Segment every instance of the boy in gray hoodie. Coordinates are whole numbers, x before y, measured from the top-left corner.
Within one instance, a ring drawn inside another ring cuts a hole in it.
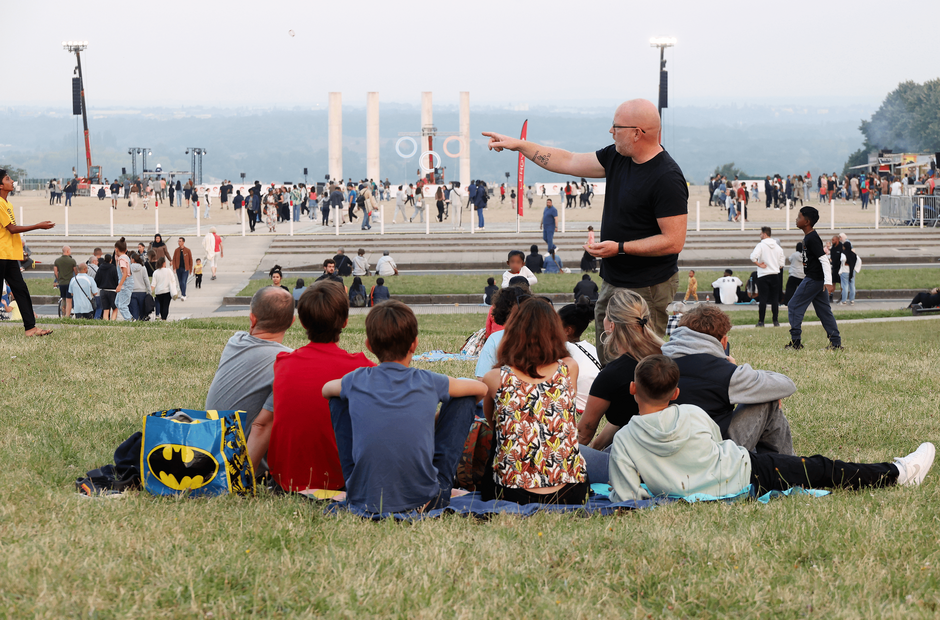
[[[634,416],[613,438],[609,464],[612,503],[666,495],[683,496],[699,493],[717,496],[736,495],[750,488],[754,494],[800,486],[806,488],[860,488],[899,485],[920,485],[931,466],[936,455],[933,443],[922,443],[916,451],[892,463],[860,464],[833,460],[819,455],[808,457],[751,452],[729,440],[723,440],[717,426],[702,409],[693,405],[669,405],[679,397],[679,369],[674,361],[662,355],[653,355],[645,358],[637,365],[630,392],[636,399],[640,415]]]
[[[735,359],[725,353],[732,322],[718,306],[698,304],[684,314],[669,340],[662,347],[662,353],[675,361],[680,369],[680,395],[675,403],[696,405],[705,411],[719,427],[722,438],[732,440],[749,451],[794,454],[789,423],[782,410],[781,400],[796,392],[796,386],[790,378],[780,373],[753,369],[749,364],[737,365]]]

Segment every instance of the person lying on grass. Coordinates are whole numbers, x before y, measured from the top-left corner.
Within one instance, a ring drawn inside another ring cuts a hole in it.
[[[650,355],[637,365],[630,391],[637,403],[640,412],[614,437],[610,457],[611,502],[618,502],[666,495],[683,496],[700,493],[716,496],[735,495],[745,491],[752,485],[757,496],[772,490],[786,490],[792,487],[815,488],[847,488],[856,489],[897,485],[919,485],[931,468],[936,450],[932,443],[923,443],[912,453],[891,463],[860,464],[834,460],[818,455],[806,457],[768,453],[753,453],[729,440],[723,440],[717,425],[704,410],[694,405],[669,405],[679,397],[679,366],[665,355]]]
[[[402,302],[391,300],[376,305],[365,318],[366,347],[381,360],[378,366],[358,369],[323,385],[322,396],[328,399],[333,427],[349,505],[371,513],[386,513],[443,508],[449,505],[454,476],[475,414],[476,404],[486,394],[486,385],[476,380],[460,379],[409,367],[418,343],[418,325],[413,311]]]
[[[734,358],[726,354],[731,323],[727,314],[715,305],[697,304],[684,314],[669,341],[662,345],[662,353],[675,361],[680,369],[680,395],[675,404],[688,404],[695,405],[706,411],[719,427],[723,439],[730,439],[750,451],[794,454],[789,423],[783,412],[781,400],[795,393],[797,388],[791,378],[779,373],[754,369],[748,364],[737,366]]]
[[[299,492],[309,488],[340,490],[345,485],[332,426],[328,402],[321,396],[325,382],[340,378],[358,368],[375,366],[363,353],[349,353],[336,345],[348,321],[349,303],[342,286],[334,281],[320,281],[305,290],[298,303],[297,314],[309,340],[308,344],[291,352],[280,353],[274,362],[273,409],[263,409],[254,420],[248,444],[249,454],[256,469],[266,453],[271,476],[282,490]]]

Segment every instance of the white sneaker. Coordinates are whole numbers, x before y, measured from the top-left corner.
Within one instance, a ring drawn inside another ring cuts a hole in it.
[[[915,451],[904,457],[896,457],[894,464],[900,472],[897,481],[897,485],[903,485],[916,486],[921,483],[932,466],[935,456],[935,447],[931,442],[926,442],[921,444]]]

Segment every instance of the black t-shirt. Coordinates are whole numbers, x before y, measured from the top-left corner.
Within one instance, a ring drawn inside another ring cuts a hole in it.
[[[591,280],[581,280],[576,285],[574,289],[574,294],[576,302],[580,296],[584,295],[588,296],[591,301],[598,301],[599,293],[597,285]]]
[[[825,254],[823,244],[817,232],[815,230],[805,235],[803,241],[803,261],[805,277],[820,281],[824,281],[823,267],[819,259]]]
[[[323,280],[331,280],[339,283],[343,285],[345,284],[342,278],[335,274],[330,274],[324,273],[316,279],[316,283]]]
[[[544,263],[544,259],[541,255],[536,253],[527,255],[525,261],[525,265],[533,274],[541,274]]]
[[[484,302],[489,305],[492,305],[492,300],[493,296],[499,289],[499,287],[495,285],[485,287],[485,297]]]
[[[596,156],[606,172],[606,190],[601,229],[601,241],[631,241],[650,237],[662,233],[656,219],[687,214],[689,193],[687,184],[680,168],[665,150],[644,164],[638,164],[616,152],[614,144],[596,152]],[[667,280],[678,271],[677,254],[654,257],[643,257],[626,254],[603,259],[600,274],[603,280],[615,286],[632,288],[656,285]]]
[[[591,387],[590,395],[611,402],[605,415],[609,423],[620,427],[625,426],[632,417],[639,414],[638,406],[634,398],[629,391],[630,383],[634,380],[635,370],[638,362],[628,355],[624,354],[607,364],[596,377]]]

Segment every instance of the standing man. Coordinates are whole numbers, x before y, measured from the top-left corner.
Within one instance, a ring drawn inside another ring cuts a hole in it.
[[[836,321],[832,313],[829,298],[835,288],[832,283],[830,259],[825,253],[822,241],[813,227],[819,218],[818,210],[811,207],[802,207],[796,219],[796,225],[805,235],[802,243],[803,251],[804,278],[788,303],[791,340],[784,348],[798,350],[803,348],[801,341],[801,325],[806,310],[811,303],[826,332],[830,342],[826,349],[835,350],[842,350],[841,338]]]
[[[780,326],[778,319],[779,300],[781,292],[780,282],[780,271],[785,263],[785,256],[782,249],[771,236],[772,232],[770,227],[765,226],[761,228],[760,241],[750,255],[750,259],[758,268],[758,276],[757,283],[759,295],[759,320],[756,327],[763,327],[768,300],[771,305],[773,323],[776,328]]]
[[[53,264],[54,276],[55,276],[61,299],[65,300],[65,318],[71,315],[71,301],[69,297],[69,285],[76,272],[77,263],[71,256],[71,251],[69,246],[66,245],[62,247],[62,255],[55,260]]]
[[[185,246],[185,238],[179,236],[178,241],[178,247],[174,252],[172,263],[179,281],[181,300],[185,302],[189,274],[191,273],[193,266],[193,259],[191,250]]]
[[[544,210],[540,227],[543,231],[543,239],[548,245],[548,252],[551,253],[556,247],[553,242],[554,235],[557,228],[558,214],[552,203],[552,199],[548,199]]]
[[[405,194],[403,190],[403,186],[399,184],[396,194],[396,201],[395,210],[393,214],[392,224],[395,224],[398,213],[401,212],[403,218],[403,222],[408,219],[405,207]]]
[[[109,188],[111,196],[112,208],[115,209],[117,208],[117,204],[120,194],[121,186],[116,179],[111,183]]]
[[[220,186],[220,209],[225,210],[229,208],[228,202],[229,194],[229,186],[227,180],[223,180],[222,184]]]
[[[10,288],[22,316],[26,336],[44,336],[53,332],[36,327],[35,316],[28,288],[23,279],[19,263],[25,259],[21,234],[37,229],[48,230],[56,225],[50,221],[45,221],[29,226],[16,225],[13,206],[6,199],[15,187],[13,181],[5,169],[0,169],[0,277]]]
[[[598,351],[602,363],[609,361],[599,337],[603,334],[607,304],[617,288],[628,288],[640,294],[649,304],[653,330],[662,337],[668,321],[666,306],[673,301],[678,285],[678,255],[684,246],[688,213],[688,186],[680,168],[660,144],[660,119],[655,105],[648,100],[636,99],[621,104],[616,110],[610,131],[615,143],[593,153],[574,153],[492,133],[483,133],[490,138],[489,148],[499,151],[505,148],[519,152],[543,168],[560,174],[591,178],[606,178],[607,186],[603,211],[600,242],[583,246],[594,258],[603,258],[600,275],[603,280],[600,296],[595,308]]]
[[[531,209],[533,205],[535,195],[531,186],[528,186],[527,190],[525,194],[526,200],[527,198],[529,208]],[[548,249],[551,250],[551,248]]]
[[[215,227],[212,227],[204,239],[204,249],[206,253],[206,258],[205,263],[211,267],[211,280],[216,280],[217,262],[218,259],[224,257],[222,239],[217,233]]]

